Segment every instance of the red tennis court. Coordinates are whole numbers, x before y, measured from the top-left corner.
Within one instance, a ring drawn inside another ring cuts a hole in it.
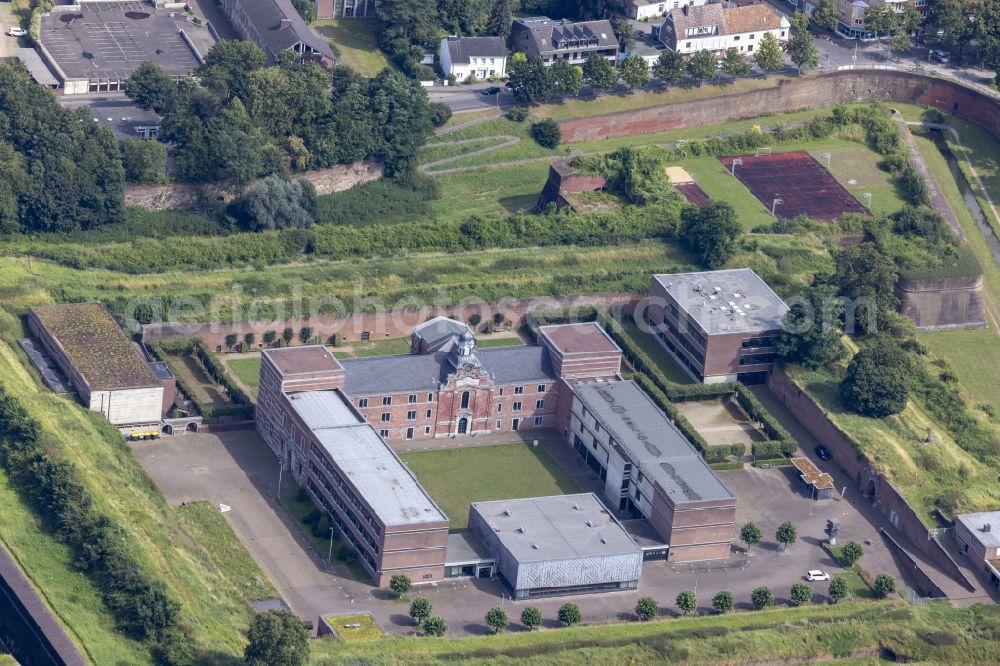
[[[678,183],[673,186],[687,199],[689,203],[702,207],[706,205],[710,199],[707,193],[695,182],[691,181],[692,182]]]
[[[782,218],[792,218],[804,214],[813,219],[832,221],[847,212],[868,213],[867,209],[816,160],[805,151],[792,151],[766,155],[756,156],[720,157],[721,161],[731,173],[734,160],[742,160],[742,166],[738,161],[735,168],[735,176],[770,211],[776,198],[782,201],[775,206],[775,215]]]

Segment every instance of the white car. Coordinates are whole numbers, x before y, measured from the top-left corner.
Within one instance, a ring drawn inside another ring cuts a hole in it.
[[[6,34],[13,37],[20,37],[27,36],[28,32],[24,29],[15,27],[11,27],[7,30]]]
[[[827,573],[820,570],[809,570],[806,576],[806,580],[813,582],[829,581],[831,576]]]

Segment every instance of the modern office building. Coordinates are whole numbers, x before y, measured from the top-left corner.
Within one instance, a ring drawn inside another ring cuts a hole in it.
[[[763,382],[773,367],[776,354],[776,339],[788,308],[781,298],[751,269],[730,269],[704,272],[653,275],[649,303],[643,315],[646,323],[683,368],[699,382],[714,383],[738,380],[748,383]]]
[[[568,441],[604,483],[604,499],[611,506],[648,521],[668,546],[667,559],[673,563],[728,558],[735,530],[736,498],[709,467],[702,456],[646,394],[632,381],[579,383],[575,385]]]
[[[469,528],[493,557],[497,571],[511,588],[516,599],[567,594],[636,589],[643,561],[641,551],[621,525],[592,492],[580,494],[472,503],[470,508]]]

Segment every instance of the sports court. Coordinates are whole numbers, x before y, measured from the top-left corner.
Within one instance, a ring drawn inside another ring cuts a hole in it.
[[[708,195],[697,183],[694,179],[683,167],[677,166],[669,166],[665,168],[668,181],[692,204],[701,207],[708,203],[710,199]]]
[[[833,221],[846,212],[867,213],[867,209],[817,161],[803,150],[778,153],[718,158],[728,170],[733,174],[770,211],[773,205],[776,217],[791,218],[804,214],[813,219]]]
[[[149,5],[133,2],[88,2],[68,10],[55,10],[41,18],[41,41],[67,79],[97,79],[124,80],[142,63],[148,61],[158,64],[169,74],[183,77],[200,64],[196,50],[204,57],[214,42],[206,26],[184,18],[181,13],[155,9]]]

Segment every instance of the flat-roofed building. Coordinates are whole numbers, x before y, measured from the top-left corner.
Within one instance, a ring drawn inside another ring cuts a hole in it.
[[[955,515],[954,536],[959,547],[960,552],[971,560],[978,571],[982,571],[993,586],[1000,588],[1000,510]]]
[[[621,525],[592,492],[572,495],[478,502],[470,506],[469,526],[495,561],[497,570],[512,589],[515,599],[553,595],[636,589],[641,572],[642,552]]]
[[[360,561],[377,585],[387,585],[392,575],[405,572],[416,583],[437,581],[443,579],[449,521],[405,465],[338,388],[283,394],[274,420],[279,423],[278,430],[293,463],[293,471],[307,489],[314,502],[328,512],[339,535],[358,552]]]
[[[700,454],[649,397],[632,381],[576,383],[568,441],[604,483],[605,501],[637,518],[645,518],[664,540],[668,549],[667,560],[678,562],[728,558],[735,529],[736,498],[709,467]]]
[[[125,434],[143,432],[157,434],[165,403],[164,398],[165,382],[172,385],[174,377],[164,368],[160,370],[163,381],[154,373],[104,306],[100,302],[36,306],[29,310],[28,328],[66,376],[86,407],[102,414]]]
[[[753,384],[764,381],[771,370],[776,356],[776,341],[788,306],[752,269],[731,269],[714,271],[653,275],[649,303],[643,316],[657,337],[685,370],[699,382],[716,383],[738,380]]]

